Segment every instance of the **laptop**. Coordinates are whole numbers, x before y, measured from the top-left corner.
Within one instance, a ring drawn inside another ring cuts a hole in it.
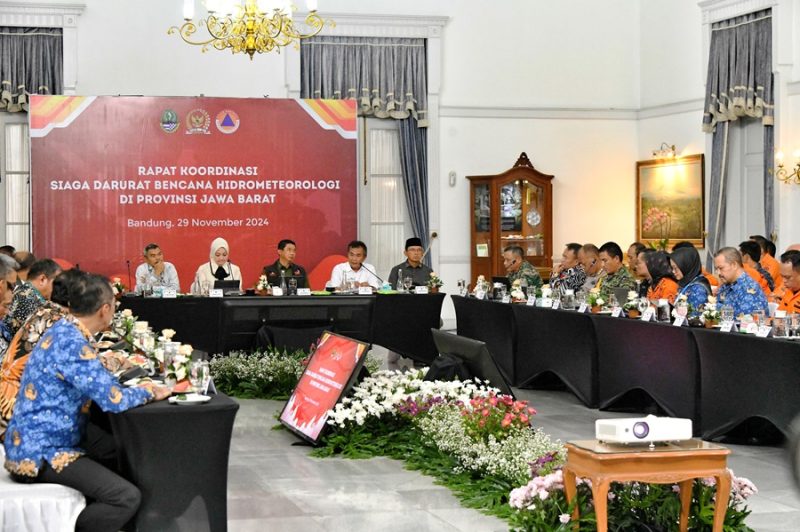
[[[236,280],[215,280],[214,285],[214,289],[222,289],[224,295],[238,294],[241,293],[240,288],[240,281]]]

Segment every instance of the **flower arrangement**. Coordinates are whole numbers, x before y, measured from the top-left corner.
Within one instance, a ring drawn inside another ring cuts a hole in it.
[[[650,246],[654,249],[665,251],[668,246],[671,227],[671,214],[667,211],[654,206],[648,209],[642,227],[643,231],[648,231],[657,226],[660,236],[658,240],[650,242]]]
[[[182,344],[178,349],[178,353],[174,356],[172,358],[169,364],[166,368],[166,378],[173,378],[177,381],[181,381],[187,378],[188,374],[188,367],[191,361],[191,356],[193,349],[191,345],[187,344]]]
[[[602,296],[599,290],[593,288],[587,296],[587,303],[595,312],[595,308],[598,312],[603,305],[605,305],[605,301]]]
[[[521,279],[516,279],[518,280],[513,281],[510,294],[512,301],[522,301],[526,300],[525,292],[521,289]]]
[[[430,277],[427,282],[427,286],[430,288],[439,288],[444,284],[440,277],[434,272],[430,272]]]
[[[703,306],[703,309],[701,315],[701,319],[707,327],[711,326],[719,322],[721,318],[721,314],[717,307],[717,300],[715,296],[709,295],[707,301]]]
[[[269,282],[266,276],[262,274],[259,277],[255,285],[255,290],[260,292],[269,291],[270,286]]]
[[[112,331],[127,343],[131,349],[133,346],[133,335],[134,325],[138,319],[138,317],[134,316],[129,308],[116,312],[112,320]]]
[[[122,282],[121,278],[115,276],[112,280],[112,290],[115,296],[115,297],[123,295],[127,292],[127,288]]]
[[[473,289],[473,294],[477,295],[480,292],[486,293],[488,290],[488,284],[486,280],[484,275],[479,275],[476,280],[475,285]]]
[[[636,310],[638,311],[638,293],[632,290],[627,292],[627,298],[623,306],[623,310],[627,311]]]
[[[544,298],[551,298],[552,294],[552,290],[549,284],[544,284],[541,288],[541,297]]]

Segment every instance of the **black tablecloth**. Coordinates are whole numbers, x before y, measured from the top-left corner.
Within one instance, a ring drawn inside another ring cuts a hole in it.
[[[600,408],[608,408],[630,391],[640,389],[644,391],[671,416],[691,418],[696,432],[700,431],[699,400],[699,365],[697,349],[690,328],[643,322],[641,320],[592,315],[596,337],[599,364],[598,381],[599,385],[598,396]]]
[[[458,296],[451,296],[454,304],[457,322],[457,331],[459,335],[485,342],[488,348],[507,380],[513,385],[518,385],[515,370],[516,346],[516,331],[512,305]]]
[[[262,325],[306,329],[328,327],[337,333],[363,341],[380,345],[421,362],[429,362],[436,354],[430,329],[439,327],[444,294],[394,295],[362,296],[357,295],[341,296],[227,297],[223,298],[189,297],[170,299],[131,297],[122,297],[122,308],[128,308],[141,319],[149,322],[156,330],[171,328],[177,331],[176,339],[213,354],[229,352],[233,350],[254,348],[256,333]]]
[[[234,419],[239,406],[237,402],[224,395],[214,395],[209,403],[193,405],[175,405],[162,400],[109,417],[120,456],[120,467],[123,475],[140,488],[143,502],[134,520],[135,530],[163,532],[185,530],[214,532],[227,530],[227,479],[229,450]]]
[[[378,295],[375,300],[373,319],[372,341],[419,362],[429,364],[438,354],[431,332],[432,328],[439,329],[441,308],[446,294],[396,294]]]
[[[783,434],[788,436],[791,421],[800,413],[800,342],[759,338],[754,336],[701,329],[692,329],[700,354],[701,377],[701,413],[703,424],[702,438],[709,439],[724,435],[749,418],[764,418],[776,426]]]
[[[548,309],[524,305],[513,305],[513,311],[518,333],[516,364],[515,370],[519,387],[524,387],[537,377],[551,372],[559,377],[574,394],[586,405],[592,407],[597,406],[597,351],[592,318],[588,315],[574,312]]]

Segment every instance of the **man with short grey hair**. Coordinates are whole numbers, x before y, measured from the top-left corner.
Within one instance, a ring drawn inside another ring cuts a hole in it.
[[[717,296],[721,305],[729,305],[733,307],[735,316],[750,314],[756,311],[768,312],[768,306],[765,294],[761,288],[744,270],[741,253],[733,247],[725,247],[716,252],[714,260],[715,268],[722,283]]]
[[[143,286],[147,284],[151,286],[159,286],[176,290],[180,290],[179,280],[177,271],[173,264],[165,261],[163,252],[157,243],[151,243],[146,245],[143,251],[145,262],[138,266],[135,273],[135,285],[134,292],[141,293]]]

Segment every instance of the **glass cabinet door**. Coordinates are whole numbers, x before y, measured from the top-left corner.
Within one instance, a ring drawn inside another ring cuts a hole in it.
[[[473,187],[474,194],[473,217],[474,231],[476,240],[475,244],[476,248],[475,252],[477,257],[489,257],[491,234],[491,205],[490,184],[478,184]]]
[[[545,190],[540,186],[527,180],[522,180],[502,185],[500,202],[501,208],[501,237],[503,248],[513,245],[521,247],[526,258],[534,259],[539,258],[544,258],[544,222],[543,215],[545,207]]]

